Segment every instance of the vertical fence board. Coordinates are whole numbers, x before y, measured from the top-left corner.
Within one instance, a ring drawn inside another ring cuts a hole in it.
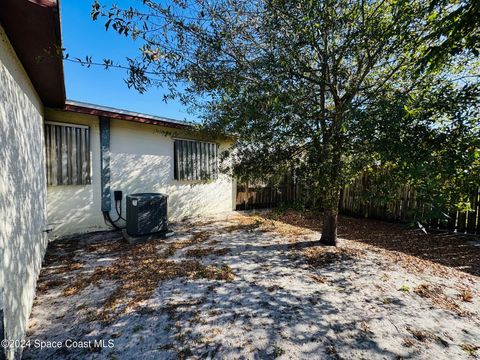
[[[454,231],[456,227],[457,219],[457,212],[455,211],[453,211],[448,214],[449,216],[449,218],[447,224],[447,229],[450,231]]]
[[[468,212],[466,218],[467,216],[466,231],[468,233],[473,234],[475,233],[476,217],[476,210],[473,206],[474,204],[476,208],[476,205],[475,200],[473,196],[471,198],[472,209]]]
[[[467,233],[474,234],[476,230],[477,213],[478,197],[478,188],[477,188],[470,198],[471,210],[468,214],[467,217]]]
[[[459,212],[458,215],[457,220],[457,224],[456,228],[458,232],[465,232],[466,226],[466,213],[462,212]]]

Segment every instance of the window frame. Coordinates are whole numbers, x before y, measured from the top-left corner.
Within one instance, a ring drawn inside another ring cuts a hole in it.
[[[184,182],[208,182],[217,180],[219,173],[219,162],[218,158],[219,154],[219,144],[212,141],[208,141],[173,137],[173,177],[175,181]],[[186,146],[181,146],[177,152],[177,147],[180,142],[187,143]],[[186,161],[179,159],[188,159]]]
[[[92,174],[91,137],[90,126],[81,124],[52,121],[46,120],[44,124],[45,150],[45,163],[47,186],[90,185]]]

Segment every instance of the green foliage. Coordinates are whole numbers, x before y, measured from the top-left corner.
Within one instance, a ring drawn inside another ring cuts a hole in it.
[[[425,53],[421,63],[422,67],[436,68],[440,67],[452,57],[462,53],[470,54],[477,57],[480,53],[480,2],[477,0],[433,0],[430,2],[431,10],[428,20],[431,31],[428,36],[428,44],[425,48]]]
[[[128,61],[129,73],[125,83],[142,92],[148,87],[161,84],[171,90],[167,98],[177,97],[203,116],[205,127],[215,132],[235,134],[237,140],[234,149],[224,156],[232,160],[224,169],[243,180],[278,181],[287,173],[308,188],[310,200],[322,198],[322,206],[332,213],[336,212],[340,188],[363,171],[371,171],[372,186],[365,196],[386,203],[401,184],[413,184],[420,200],[432,204],[432,210],[464,205],[468,192],[478,183],[479,163],[478,65],[472,55],[477,52],[478,18],[469,18],[479,10],[476,2],[384,0],[297,1],[271,0],[219,0],[211,2],[192,0],[161,2],[145,0],[142,9],[105,7],[95,1],[92,8],[92,19],[104,19],[106,29],[141,42],[139,57]],[[102,64],[107,67],[113,64],[106,58]]]
[[[423,215],[428,217],[445,218],[445,212],[451,209],[468,210],[469,196],[479,187],[480,171],[480,110],[477,104],[480,97],[480,88],[478,83],[463,84],[429,77],[428,82],[430,86],[424,85],[406,96],[393,92],[382,101],[357,113],[357,122],[352,127],[358,136],[353,146],[364,155],[364,159],[357,159],[354,165],[361,169],[366,157],[373,156],[377,163],[373,176],[370,196],[385,203],[394,196],[400,185],[409,184],[415,188],[418,201],[424,204],[430,204],[430,211]],[[396,121],[390,123],[393,113]],[[433,81],[437,82],[432,86]]]

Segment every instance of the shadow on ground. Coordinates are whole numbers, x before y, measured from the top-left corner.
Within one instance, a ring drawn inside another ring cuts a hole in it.
[[[426,234],[419,229],[413,229],[401,224],[390,223],[371,219],[362,219],[340,216],[339,223],[338,236],[345,239],[364,243],[392,251],[397,251],[446,266],[457,269],[475,276],[480,276],[480,243],[474,244],[471,237],[466,237],[458,234],[438,233],[430,233]],[[302,227],[321,232],[322,222],[322,216],[309,212],[302,213],[294,211],[288,211],[284,213],[262,212],[258,214],[267,219],[274,219],[288,224]]]
[[[306,358],[339,359],[347,353],[349,357],[388,358],[408,357],[417,350],[381,344],[364,323],[382,323],[384,315],[367,311],[368,307],[383,301],[353,284],[356,279],[362,279],[375,270],[368,266],[356,266],[357,257],[344,257],[324,265],[323,271],[333,277],[323,284],[313,276],[311,267],[302,257],[293,255],[291,250],[300,250],[317,246],[315,239],[306,237],[286,244],[285,237],[260,231],[228,230],[214,222],[203,226],[197,224],[177,229],[177,235],[167,241],[155,240],[147,244],[133,247],[124,243],[117,232],[89,234],[53,242],[48,249],[45,266],[39,281],[39,287],[28,334],[30,339],[64,342],[68,339],[83,341],[114,340],[114,348],[89,347],[85,348],[25,349],[25,359],[136,359],[140,354],[144,359],[222,358]],[[388,310],[395,314],[400,307],[407,318],[414,318],[417,310],[408,306],[400,298],[388,304]],[[175,261],[189,267],[173,273],[168,269]],[[183,261],[189,254],[202,254],[193,260],[199,263],[194,266]],[[232,278],[218,272],[231,268]],[[227,249],[220,246],[228,246],[227,250],[213,254],[214,248]],[[212,249],[210,255],[198,249]],[[113,316],[102,316],[108,310]],[[150,289],[153,279],[156,289]],[[195,233],[190,229],[202,229]]]

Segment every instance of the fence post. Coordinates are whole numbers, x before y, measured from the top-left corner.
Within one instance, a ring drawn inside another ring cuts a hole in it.
[[[478,198],[478,189],[476,189],[476,190],[472,195],[470,199],[470,202],[472,210],[468,213],[467,224],[467,233],[472,234],[474,234],[476,229],[477,212]]]

